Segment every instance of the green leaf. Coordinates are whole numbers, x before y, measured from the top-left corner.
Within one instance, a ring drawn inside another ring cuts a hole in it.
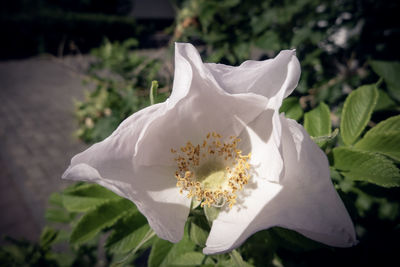
[[[346,177],[353,180],[365,181],[376,184],[380,186],[388,187],[399,186],[400,184],[400,172],[399,170],[392,161],[383,156],[378,154],[346,147],[338,147],[333,150],[334,160],[334,167],[340,171]]]
[[[45,219],[49,221],[54,222],[68,223],[72,221],[75,215],[75,214],[69,212],[62,208],[48,208],[45,213]]]
[[[127,253],[133,250],[137,250],[141,248],[147,248],[150,243],[151,242],[143,243],[143,241],[151,229],[149,225],[145,224],[121,239],[117,242],[110,246],[110,250],[112,253],[119,254]]]
[[[360,135],[369,121],[373,110],[376,104],[378,97],[378,93],[375,85],[365,85],[352,92],[346,99],[343,108],[340,126],[341,133],[343,141],[346,145],[350,145],[354,143]]]
[[[279,244],[280,245],[285,248],[296,251],[308,251],[323,247],[323,245],[322,244],[310,239],[295,231],[284,228],[278,227],[273,227],[270,231],[274,239],[274,240],[278,240]]]
[[[277,33],[273,31],[265,31],[261,36],[256,39],[254,43],[256,46],[265,50],[269,50],[276,51],[281,49],[280,44],[279,37]]]
[[[174,261],[179,257],[184,254],[188,252],[194,252],[195,245],[189,238],[187,232],[188,232],[187,225],[185,228],[185,233],[181,241],[175,244],[174,244],[162,239],[159,239],[153,244],[150,255],[149,254],[148,265],[150,267],[158,267],[171,266]]]
[[[150,228],[145,217],[144,217],[140,212],[136,211],[126,215],[114,225],[114,230],[108,238],[106,242],[106,248],[108,248],[110,252],[118,254],[122,254],[127,253],[134,249],[139,245],[146,235]]]
[[[293,119],[297,121],[298,120],[303,116],[303,110],[300,105],[299,100],[297,97],[289,97],[285,99],[284,98],[282,105],[279,111],[285,113],[285,117]]]
[[[65,191],[62,198],[64,207],[69,211],[84,212],[92,209],[110,200],[115,199],[123,199],[111,191],[99,185],[95,184],[85,184],[72,189],[70,189]]]
[[[331,125],[330,112],[329,108],[325,103],[321,102],[319,106],[316,108],[306,113],[304,117],[304,126],[307,131],[311,136],[315,137],[329,135],[331,132]]]
[[[252,267],[254,266],[244,261],[240,253],[235,250],[234,250],[230,252],[231,253],[215,255],[213,258],[217,261],[217,264],[214,264],[210,266],[227,267]],[[229,255],[229,258],[225,257]]]
[[[379,123],[367,132],[365,136],[366,137],[369,135],[373,135],[382,133],[395,132],[399,132],[400,130],[400,115],[398,115],[389,118]]]
[[[191,208],[189,209],[193,210],[197,208],[199,205],[200,207],[200,205],[202,201],[199,201],[195,198],[193,198],[191,204]]]
[[[104,139],[107,137],[116,129],[120,122],[120,119],[114,113],[114,116],[104,117],[99,118],[99,119],[94,126],[93,131],[93,135],[100,140]]]
[[[97,235],[100,231],[107,227],[111,226],[118,221],[118,219],[125,215],[129,211],[135,208],[134,204],[130,201],[126,199],[117,199],[115,200],[111,200],[86,213],[79,221],[72,231],[70,242],[74,244],[77,244],[85,242],[91,239]]]
[[[229,253],[233,264],[231,265],[238,267],[246,267],[248,266],[243,260],[242,256],[235,250],[234,250]]]
[[[193,221],[192,221],[190,225],[189,235],[191,240],[196,244],[202,247],[205,247],[205,244],[208,236],[208,232]]]
[[[112,264],[111,267],[119,267],[126,266],[127,263],[131,262],[138,256],[136,253],[139,249],[148,247],[153,242],[151,241],[154,237],[157,240],[159,240],[156,236],[155,232],[147,225],[146,225],[142,227],[148,231],[143,231],[143,236],[139,239],[139,243],[123,258]]]
[[[206,205],[203,207],[205,215],[208,221],[211,223],[217,218],[220,211],[220,209],[215,207],[209,207]]]
[[[65,243],[69,242],[70,237],[71,233],[68,229],[68,231],[66,230],[58,230],[58,234],[56,240],[55,239],[54,243]]]
[[[178,256],[177,258],[173,260],[170,265],[177,266],[192,266],[201,265],[205,257],[205,255],[199,252],[193,252],[195,251],[191,252],[187,252]]]
[[[371,134],[367,135],[357,143],[356,142],[355,148],[362,150],[381,153],[394,159],[400,162],[400,130],[395,132],[381,133],[375,134]]]
[[[52,205],[60,207],[63,207],[62,196],[62,194],[58,193],[52,193],[49,198],[49,203]]]
[[[369,63],[371,64],[372,68],[379,76],[383,78],[386,84],[390,94],[398,101],[400,101],[400,75],[399,77],[400,69],[400,62],[393,62],[381,61],[371,60]]]
[[[359,141],[355,146],[355,147],[359,149],[368,151],[381,153],[394,159],[400,162],[400,115],[394,116],[386,120],[379,123],[365,134],[364,138]]]
[[[379,95],[378,100],[378,101],[375,107],[375,111],[379,111],[388,110],[396,107],[396,104],[385,91],[381,90],[378,90]]]
[[[148,265],[150,267],[155,266],[153,267],[161,266],[165,260],[167,256],[172,249],[174,245],[174,244],[162,239],[159,239],[153,244],[150,255],[149,254]],[[167,264],[164,263],[165,267]]]
[[[339,132],[338,128],[336,128],[331,134],[322,136],[314,137],[311,136],[311,139],[315,142],[320,145],[320,146],[326,142],[332,141],[332,140],[336,138]]]
[[[42,232],[40,238],[39,242],[40,246],[44,247],[48,247],[56,241],[59,231],[53,229],[48,227],[45,227]]]

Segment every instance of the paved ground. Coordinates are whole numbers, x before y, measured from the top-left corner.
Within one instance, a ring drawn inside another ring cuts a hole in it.
[[[71,135],[76,125],[72,115],[73,107],[73,99],[81,99],[83,90],[80,77],[69,69],[67,65],[79,70],[85,67],[84,60],[78,57],[71,57],[61,60],[46,58],[36,58],[25,60],[0,62],[0,209],[1,213],[0,224],[0,236],[9,235],[13,237],[36,240],[44,223],[44,213],[48,197],[53,192],[67,185],[66,181],[61,181],[61,175],[68,165],[72,156],[86,147]]]

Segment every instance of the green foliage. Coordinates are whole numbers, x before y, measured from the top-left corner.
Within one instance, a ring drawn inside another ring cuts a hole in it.
[[[150,104],[149,89],[154,79],[158,80],[162,86],[166,78],[159,74],[161,63],[159,60],[141,56],[131,50],[137,46],[137,41],[133,39],[128,39],[122,43],[105,41],[104,45],[92,51],[92,54],[96,57],[96,61],[92,63],[87,73],[86,82],[96,87],[88,93],[87,92],[85,101],[76,103],[76,109],[75,114],[78,120],[79,128],[76,134],[80,138],[87,143],[91,143],[99,141],[110,135],[111,133],[123,120],[136,111],[149,105]],[[154,98],[153,102],[160,102],[166,99],[168,90],[160,89]]]
[[[270,230],[272,236],[274,236],[278,241],[279,239],[279,246],[281,246],[292,250],[305,252],[306,251],[311,251],[316,249],[321,248],[325,245],[322,245],[322,244],[309,239],[298,233],[292,230],[287,229],[279,227],[275,227]]]
[[[383,133],[366,135],[363,139],[356,143],[355,148],[362,150],[380,153],[393,158],[398,161],[400,161],[400,132],[394,132],[390,133]]]
[[[378,90],[379,95],[377,104],[376,104],[374,112],[375,111],[383,111],[387,110],[396,109],[396,103],[386,92],[382,90]]]
[[[58,231],[48,227],[45,227],[42,232],[40,237],[39,244],[44,248],[49,248],[51,245],[56,239],[58,235]]]
[[[344,147],[334,148],[333,152],[335,161],[334,166],[345,176],[353,180],[367,181],[385,187],[400,186],[400,172],[399,170],[392,161],[378,154],[359,150],[352,148]]]
[[[205,206],[202,208],[204,209],[204,213],[208,221],[211,223],[217,218],[220,211],[220,209],[215,207],[211,207]]]
[[[62,194],[58,193],[53,193],[50,197],[49,202],[53,205],[47,209],[45,215],[46,220],[55,222],[68,223],[72,221],[76,214],[72,213],[71,213],[64,209],[64,207],[62,201]]]
[[[365,134],[364,138],[355,144],[355,148],[359,149],[383,154],[392,158],[400,162],[400,116],[395,116],[381,122],[371,129]]]
[[[70,242],[73,244],[77,244],[88,241],[94,237],[102,230],[115,224],[118,220],[124,216],[129,212],[136,209],[132,202],[126,199],[117,199],[115,200],[110,200],[101,205],[94,209],[88,212],[79,220],[77,224],[74,228],[72,232]]]
[[[398,115],[388,118],[388,119],[381,122],[374,127],[366,133],[366,137],[370,135],[373,135],[381,133],[386,133],[399,132],[400,130],[400,115]]]
[[[7,240],[13,244],[0,248],[0,263],[4,266],[58,266],[57,262],[54,258],[55,254],[50,251],[50,245],[52,241],[51,239],[41,242],[46,244],[31,244],[26,241],[20,241],[10,238]]]
[[[400,115],[389,118],[379,123],[368,131],[353,147],[337,147],[333,149],[334,165],[344,176],[352,180],[365,181],[386,187],[400,186],[400,171],[396,164],[391,158],[398,162],[400,158]],[[342,114],[341,128],[343,141],[348,145],[352,145],[362,132],[370,119],[375,105],[375,101],[377,97],[377,90],[373,84],[368,86],[364,86],[351,93],[346,100]],[[366,203],[365,198],[359,198],[365,200],[361,203]]]
[[[62,232],[49,227],[45,227],[42,232],[38,243],[34,243],[23,240],[18,240],[11,238],[6,238],[9,244],[0,248],[0,264],[3,266],[52,266],[56,267],[69,266],[94,266],[96,257],[93,254],[93,249],[87,246],[80,247],[79,249],[73,251],[73,253],[64,251],[60,252],[56,251],[53,247],[60,242]]]
[[[312,0],[286,1],[228,0],[183,0],[178,2],[179,11],[177,17],[174,38],[178,41],[186,41],[204,44],[202,52],[207,61],[227,63],[237,65],[250,58],[258,60],[274,57],[281,49],[295,49],[302,68],[302,77],[297,92],[311,97],[314,102],[324,101],[329,104],[335,104],[342,101],[343,93],[359,86],[366,80],[370,80],[370,74],[365,64],[369,58],[395,57],[398,59],[397,46],[388,42],[395,39],[396,31],[392,31],[393,25],[388,18],[392,18],[392,22],[396,21],[396,14],[393,10],[400,6],[388,0],[378,2],[374,1],[359,1],[345,0],[338,3],[327,0],[322,1]],[[383,31],[387,34],[384,38]],[[315,107],[315,103],[310,106]]]
[[[311,44],[315,45],[327,38],[326,28],[317,26],[317,20],[326,19],[327,14],[322,14],[316,11],[317,7],[323,3],[319,1],[298,1],[289,3],[285,1],[278,3],[267,1],[260,3],[256,1],[242,1],[238,0],[210,1],[197,0],[199,1],[183,1],[177,20],[176,36],[181,40],[190,40],[195,37],[199,38],[206,43],[212,51],[209,55],[213,62],[227,61],[233,65],[250,57],[250,48],[254,45],[266,51],[277,51],[293,46],[302,48]],[[327,9],[335,7],[328,1],[323,1]],[[293,26],[297,26],[295,31],[289,31]],[[346,6],[341,8],[350,8]]]
[[[120,199],[120,197],[108,190],[101,186],[94,184],[83,184],[83,185],[64,191],[64,193],[62,196],[62,204],[68,211],[73,212],[83,212],[88,211],[110,200]]]
[[[233,266],[242,267],[251,266],[251,265],[244,262],[242,256],[236,250],[232,250],[234,251],[230,252],[231,260],[233,264]]]
[[[400,71],[400,62],[390,62],[374,60],[372,60],[369,62],[372,68],[379,76],[383,78],[387,85],[388,90],[391,96],[397,100],[398,101],[400,101],[400,79],[399,75]]]
[[[180,242],[173,244],[167,241],[160,239],[157,240],[154,244],[151,251],[148,262],[148,266],[151,267],[153,266],[158,267],[174,265],[183,262],[179,257],[180,256],[182,257],[185,253],[189,252],[193,252],[195,245],[189,238],[187,234],[187,227],[184,236]],[[186,257],[187,260],[191,259],[196,262],[186,262],[185,266],[186,265],[192,266],[198,262],[198,258],[192,255],[192,257]],[[201,259],[200,263],[203,261]]]
[[[372,113],[377,102],[378,96],[378,92],[375,85],[367,85],[359,88],[351,93],[346,100],[343,108],[341,121],[340,125],[342,137],[345,144],[350,145],[354,143],[360,135],[367,125],[370,119]]]
[[[149,231],[151,230],[144,216],[140,212],[136,211],[134,212],[130,212],[119,220],[115,225],[114,229],[115,228],[107,240],[106,244],[106,248],[112,253],[119,254],[125,254],[137,248],[137,250],[141,248],[138,247],[140,244],[142,248],[147,248],[150,244],[149,242],[141,244],[142,240],[144,240]]]
[[[198,266],[202,265],[205,258],[205,255],[200,252],[186,252],[181,254],[172,262],[173,266]]]
[[[285,113],[285,117],[293,119],[298,121],[299,120],[302,118],[303,114],[303,110],[299,102],[299,99],[296,97],[289,97],[285,99],[284,99],[281,107],[280,110],[281,113]]]
[[[307,112],[304,117],[304,127],[311,136],[316,137],[320,136],[329,135],[331,132],[331,125],[330,112],[329,108],[325,103],[321,102],[319,106],[311,111]]]
[[[144,216],[139,212],[131,201],[120,197],[108,190],[100,186],[92,184],[79,183],[65,189],[62,193],[53,193],[49,199],[50,205],[49,210],[58,210],[58,213],[54,213],[49,222],[54,224],[56,228],[60,227],[60,222],[64,223],[63,230],[56,230],[47,226],[43,231],[39,241],[37,244],[26,241],[9,240],[14,244],[0,249],[0,263],[11,263],[5,266],[20,266],[24,263],[32,263],[28,266],[93,266],[107,258],[107,266],[112,262],[122,262],[122,267],[138,258],[137,251],[143,251],[150,247],[154,240],[155,233],[150,229]],[[101,256],[101,250],[97,252],[99,237],[103,232],[108,236],[105,241],[106,255]],[[63,250],[63,253],[55,253],[54,245],[68,242],[71,246],[68,251]],[[83,212],[83,216],[78,216],[77,211]],[[37,261],[41,265],[35,265]]]
[[[208,235],[209,228],[208,223],[201,219],[205,217],[200,217],[198,218],[194,218],[190,221],[189,232],[189,236],[192,241],[197,245],[201,247],[205,247],[206,242]]]

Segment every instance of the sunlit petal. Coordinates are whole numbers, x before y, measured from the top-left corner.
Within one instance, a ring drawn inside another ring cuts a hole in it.
[[[137,141],[143,128],[149,123],[163,112],[164,105],[155,105],[138,112],[133,115],[122,123],[116,131],[109,137],[103,141],[94,145],[85,151],[77,155],[71,160],[71,164],[62,177],[68,179],[95,182],[134,202],[138,208],[147,218],[150,225],[159,236],[172,242],[176,242],[180,240],[183,234],[183,228],[189,212],[190,200],[179,194],[174,177],[169,174],[174,171],[171,166],[152,166],[151,168],[135,167],[132,160],[135,150],[134,145]]]
[[[253,187],[250,186],[249,196],[244,198],[243,204],[230,210],[224,210],[214,222],[204,252],[208,254],[219,253],[232,250],[240,245],[251,235],[258,231],[275,226],[279,226],[297,231],[305,236],[330,246],[347,247],[356,244],[354,227],[349,216],[330,179],[329,168],[326,156],[310,138],[302,126],[292,120],[287,119],[282,116],[282,138],[283,156],[285,168],[285,176],[281,184],[268,183],[262,179],[255,179]]]

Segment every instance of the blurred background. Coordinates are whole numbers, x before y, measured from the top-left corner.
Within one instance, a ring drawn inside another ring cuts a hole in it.
[[[284,104],[283,108],[288,116],[302,122],[304,113],[322,102],[329,104],[334,129],[338,127],[339,115],[345,98],[354,89],[363,84],[374,83],[389,72],[386,63],[400,60],[400,38],[399,1],[347,0],[299,0],[295,1],[215,0],[17,0],[2,2],[0,12],[0,209],[3,213],[0,222],[0,234],[14,239],[1,239],[0,244],[4,245],[19,240],[38,241],[42,229],[49,221],[68,222],[68,217],[50,206],[57,202],[55,193],[70,184],[60,179],[71,157],[91,144],[107,137],[124,118],[149,104],[149,90],[152,79],[159,82],[157,102],[165,100],[170,93],[173,77],[173,42],[190,42],[196,45],[205,61],[237,65],[248,59],[261,60],[273,57],[282,49],[295,49],[302,66],[301,82],[295,92]],[[306,251],[285,247],[280,250],[281,256],[287,259],[283,266],[303,266],[318,265],[323,258],[332,259],[332,264],[368,265],[392,260],[399,248],[400,198],[398,189],[386,189],[345,181],[340,177],[333,177],[338,190],[355,223],[360,243],[357,247],[345,250],[333,250],[327,249]],[[370,126],[400,112],[400,86],[384,86],[379,89],[379,98]],[[21,241],[20,246],[30,245]],[[260,253],[267,253],[260,248]]]
[[[173,23],[175,11],[169,1],[105,0],[94,1],[90,0],[74,0],[70,1],[62,0],[18,0],[2,3],[1,12],[1,23],[8,26],[1,28],[2,40],[2,50],[0,55],[2,59],[23,58],[45,53],[49,53],[59,56],[80,53],[88,53],[90,49],[99,46],[106,36],[111,41],[136,37],[141,40],[141,47],[155,47],[166,44],[168,38],[161,32]],[[158,37],[159,32],[162,36]]]

